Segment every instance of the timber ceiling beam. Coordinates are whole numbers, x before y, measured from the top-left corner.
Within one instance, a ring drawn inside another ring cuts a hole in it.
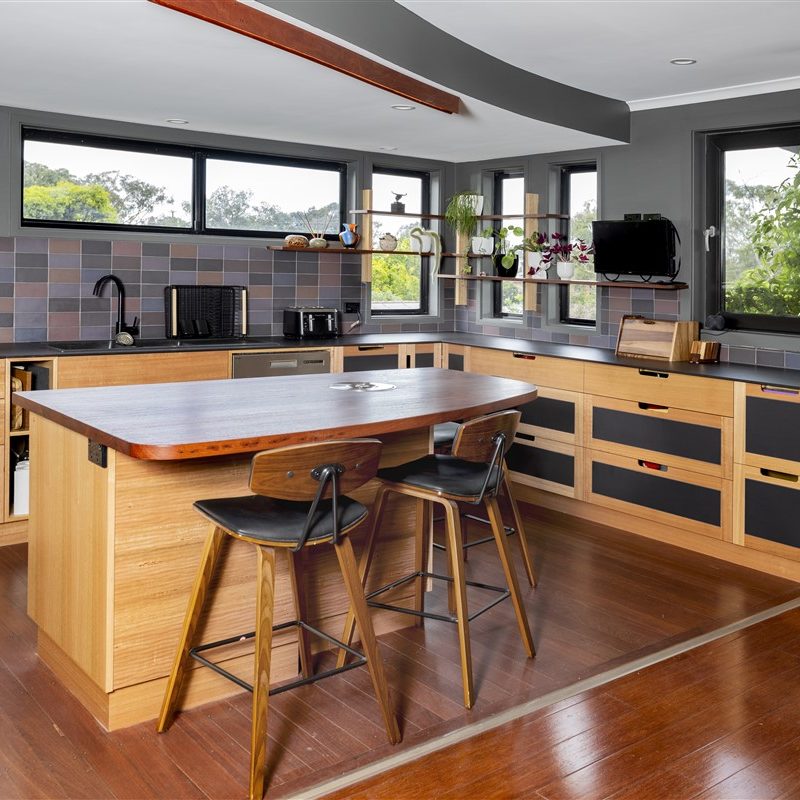
[[[245,4],[231,0],[149,0],[151,2],[227,29],[309,60],[409,100],[449,114],[459,113],[460,97],[449,93],[382,64],[311,32]]]

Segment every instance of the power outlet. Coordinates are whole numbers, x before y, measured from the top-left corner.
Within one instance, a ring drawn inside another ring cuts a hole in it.
[[[344,313],[349,314],[356,314],[360,313],[360,302],[345,302],[344,307]]]

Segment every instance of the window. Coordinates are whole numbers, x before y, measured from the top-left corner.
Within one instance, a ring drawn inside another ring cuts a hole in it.
[[[498,172],[495,177],[494,201],[496,214],[504,215],[504,218],[497,223],[496,228],[514,226],[524,228],[524,213],[525,191],[523,175],[518,173]],[[523,283],[507,281],[493,281],[494,317],[521,318],[523,314]],[[509,246],[519,243],[523,237],[511,235],[506,239]],[[517,275],[525,274],[524,253],[520,253],[521,264]],[[519,217],[507,217],[508,214],[519,214]]]
[[[371,308],[373,315],[427,314],[429,310],[430,258],[411,255],[387,253],[373,253],[372,261]],[[375,168],[372,177],[373,205],[375,209],[389,210],[396,194],[405,195],[401,199],[405,206],[405,214],[418,216],[394,216],[377,214],[373,216],[373,249],[379,249],[379,238],[388,232],[397,238],[397,251],[411,251],[410,231],[417,226],[427,228],[429,221],[421,216],[429,213],[430,177],[428,173]]]
[[[345,204],[346,172],[345,164],[273,157],[23,128],[21,221],[24,226],[50,226],[118,230],[173,231],[282,238],[288,233],[310,233],[309,226],[317,232],[325,228],[329,238],[336,238]]]
[[[800,126],[783,127],[712,135],[707,139],[707,225],[714,225],[719,234],[710,240],[707,298],[709,314],[723,312],[730,327],[748,330],[800,333]]]
[[[569,216],[562,231],[570,241],[580,239],[588,243],[592,241],[592,229],[591,222],[597,218],[597,170],[595,164],[567,165],[561,169],[561,180],[560,201],[561,213]],[[596,299],[597,291],[595,286],[560,285],[559,292],[560,322],[579,325],[594,325],[596,321]],[[595,279],[593,260],[586,264],[575,264],[574,279]]]

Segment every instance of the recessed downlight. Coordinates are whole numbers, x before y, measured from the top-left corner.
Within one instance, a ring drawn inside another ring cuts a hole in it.
[[[378,150],[385,151],[395,151],[399,148],[396,146],[379,146]]]
[[[181,125],[185,125],[189,123],[189,121],[185,119],[181,118],[169,118],[165,120],[168,124]]]
[[[405,104],[396,104],[391,106],[392,110],[405,111],[410,111],[415,110],[416,106]]]
[[[670,59],[670,63],[674,65],[681,66],[686,66],[693,65],[697,63],[696,59],[688,58],[673,58],[675,59]]]

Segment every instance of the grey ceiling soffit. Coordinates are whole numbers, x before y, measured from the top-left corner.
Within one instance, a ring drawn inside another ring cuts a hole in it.
[[[463,42],[424,20],[392,0],[257,0],[262,4],[342,39],[396,65],[450,89],[529,118],[626,143],[630,141],[630,110],[625,102],[578,89],[534,74],[511,65]],[[468,4],[454,4],[454,11],[468,14]],[[513,21],[507,18],[502,22],[509,24]]]

